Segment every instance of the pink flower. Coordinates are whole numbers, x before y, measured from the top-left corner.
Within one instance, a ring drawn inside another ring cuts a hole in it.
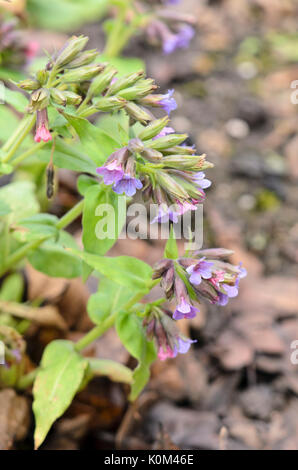
[[[46,108],[40,111],[37,111],[37,118],[36,133],[34,138],[35,142],[39,143],[40,142],[42,141],[47,142],[51,140],[52,140],[52,136],[49,130],[48,125],[48,117],[47,110]]]

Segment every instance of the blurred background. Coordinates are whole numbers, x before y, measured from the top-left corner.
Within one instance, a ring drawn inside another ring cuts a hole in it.
[[[188,132],[190,141],[216,165],[207,175],[212,181],[204,208],[204,248],[220,246],[234,250],[233,263],[243,262],[249,274],[242,282],[239,296],[223,308],[203,304],[199,315],[183,325],[184,331],[198,341],[192,351],[175,359],[154,364],[150,383],[136,404],[127,410],[125,388],[106,379],[96,379],[77,397],[65,416],[56,423],[44,447],[48,449],[88,449],[113,448],[116,444],[123,449],[298,449],[298,363],[294,363],[293,341],[298,340],[298,109],[298,48],[298,0],[184,0],[171,8],[177,11],[193,15],[196,34],[189,47],[165,56],[160,49],[149,44],[141,33],[132,39],[118,62],[119,67],[139,68],[145,63],[148,76],[153,77],[164,92],[174,87],[178,108],[171,116],[171,125],[179,132]],[[20,41],[27,49],[26,67],[39,67],[44,48],[51,53],[61,46],[69,33],[90,35],[90,46],[103,50],[105,39],[102,22],[107,12],[106,3],[99,0],[78,1],[62,0],[24,0],[10,3],[1,0],[0,7],[16,14],[21,26]],[[65,337],[75,339],[91,327],[86,312],[88,294],[96,289],[96,282],[91,278],[85,286],[79,280],[65,281],[49,278],[29,267],[25,271],[27,300],[39,297],[58,306],[69,325]],[[59,188],[52,203],[43,202],[46,209],[59,216],[77,202],[76,175],[68,170],[59,170]],[[110,253],[137,256],[152,264],[161,258],[164,245],[163,241],[120,240]],[[93,355],[115,359],[129,365],[131,361],[113,330],[97,341],[92,348]],[[63,334],[52,328],[34,330],[28,342],[32,359],[38,360],[45,344]],[[1,63],[0,80],[18,79],[25,73],[22,60],[13,63],[7,59]],[[9,106],[0,106],[0,140],[6,139]],[[20,445],[26,447],[32,440],[28,426]],[[80,223],[70,227],[80,240]],[[6,183],[8,177],[1,177],[0,186]],[[30,51],[35,55],[31,62]]]

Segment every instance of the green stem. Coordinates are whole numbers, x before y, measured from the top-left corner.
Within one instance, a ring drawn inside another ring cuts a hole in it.
[[[7,151],[7,154],[2,158],[2,163],[7,163],[14,155],[14,154],[29,133],[32,129],[35,123],[36,117],[35,112],[34,114],[28,115],[22,125],[20,129],[19,127],[13,135],[13,141],[11,137],[6,144],[2,149],[4,152]]]
[[[11,268],[25,257],[31,251],[35,249],[49,237],[43,237],[43,238],[39,240],[35,240],[26,244],[20,248],[14,253],[7,258],[7,260],[0,271],[0,277],[4,274]]]
[[[64,228],[74,221],[82,212],[84,205],[84,199],[82,199],[60,219],[56,225],[57,230],[58,229],[62,229]]]
[[[31,386],[33,384],[39,370],[39,368],[37,368],[35,369],[29,373],[23,376],[18,380],[17,387],[20,390],[24,390]]]
[[[80,352],[81,351],[88,346],[94,341],[104,334],[107,330],[113,326],[118,312],[114,312],[111,316],[106,319],[103,323],[95,327],[80,340],[76,344],[75,349]],[[132,308],[136,303],[142,299],[147,292],[142,291],[136,294],[123,308],[123,310],[128,310]],[[155,281],[152,281],[153,282],[155,286]]]

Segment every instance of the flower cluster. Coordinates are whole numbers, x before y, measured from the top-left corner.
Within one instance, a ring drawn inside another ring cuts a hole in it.
[[[151,222],[165,222],[170,220],[176,223],[179,216],[190,210],[196,210],[198,204],[203,202],[205,198],[205,190],[212,184],[205,176],[204,170],[214,166],[205,159],[205,155],[195,155],[195,148],[182,145],[188,135],[176,134],[173,129],[167,126],[169,118],[165,117],[153,121],[140,132],[137,137],[128,142],[127,146],[118,150],[111,155],[103,166],[97,169],[98,174],[103,177],[104,184],[111,185],[113,190],[119,194],[123,193],[129,196],[133,196],[137,189],[142,189],[144,201],[152,200],[158,207],[158,214]]]
[[[36,142],[51,140],[51,136],[47,110],[50,105],[62,110],[66,106],[74,108],[80,117],[87,117],[98,112],[113,112],[122,109],[129,115],[131,123],[139,122],[145,125],[154,120],[154,116],[148,108],[162,108],[168,115],[178,106],[173,96],[174,90],[170,90],[165,94],[153,94],[157,87],[152,79],[146,78],[143,71],[138,71],[122,77],[117,77],[117,70],[111,65],[98,63],[99,53],[95,50],[83,50],[88,40],[86,36],[73,36],[53,58],[49,61],[44,70],[38,71],[34,77],[20,82],[19,87],[32,93],[28,112],[37,112]]]
[[[176,308],[173,314],[173,318],[177,320],[185,318],[193,318],[198,311],[197,307],[192,304],[204,299],[214,304],[222,306],[227,305],[229,298],[237,297],[240,279],[246,276],[246,271],[241,265],[236,266],[224,261],[223,258],[227,257],[231,252],[224,249],[210,249],[198,251],[192,257],[180,258],[176,260],[166,259],[162,260],[155,268],[154,275],[154,279],[161,279],[161,285],[168,300],[175,297],[176,303]]]
[[[195,340],[191,340],[183,335],[178,329],[175,321],[171,317],[171,312],[167,310],[154,306],[146,316],[143,322],[143,326],[145,327],[148,340],[152,340],[154,339],[157,345],[159,359],[163,360],[176,357],[178,353],[184,354],[187,353],[192,343],[196,342]]]

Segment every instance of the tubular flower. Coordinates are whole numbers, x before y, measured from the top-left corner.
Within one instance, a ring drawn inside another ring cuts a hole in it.
[[[35,137],[34,138],[35,142],[39,142],[38,143],[42,141],[47,142],[51,140],[52,140],[52,136],[49,130],[48,125],[48,118],[47,109],[45,108],[39,111],[36,111],[37,115],[37,120]]]
[[[193,318],[199,310],[193,304],[194,299],[198,302],[203,298],[214,304],[223,306],[227,304],[229,299],[237,296],[238,294],[240,280],[246,276],[246,271],[241,264],[236,266],[221,260],[231,254],[230,250],[218,249],[197,251],[191,258],[179,258],[175,261],[165,259],[158,263],[155,267],[153,279],[161,279],[161,286],[165,293],[167,299],[171,299],[174,297],[176,301],[176,308],[172,318],[178,320],[184,318]]]
[[[169,358],[174,358],[179,354],[186,354],[190,348],[191,344],[197,342],[182,335],[177,326],[175,321],[171,317],[171,312],[167,310],[156,307],[153,307],[151,311],[144,320],[143,324],[146,329],[147,338],[150,340],[155,340],[158,351],[158,358],[163,361]]]

